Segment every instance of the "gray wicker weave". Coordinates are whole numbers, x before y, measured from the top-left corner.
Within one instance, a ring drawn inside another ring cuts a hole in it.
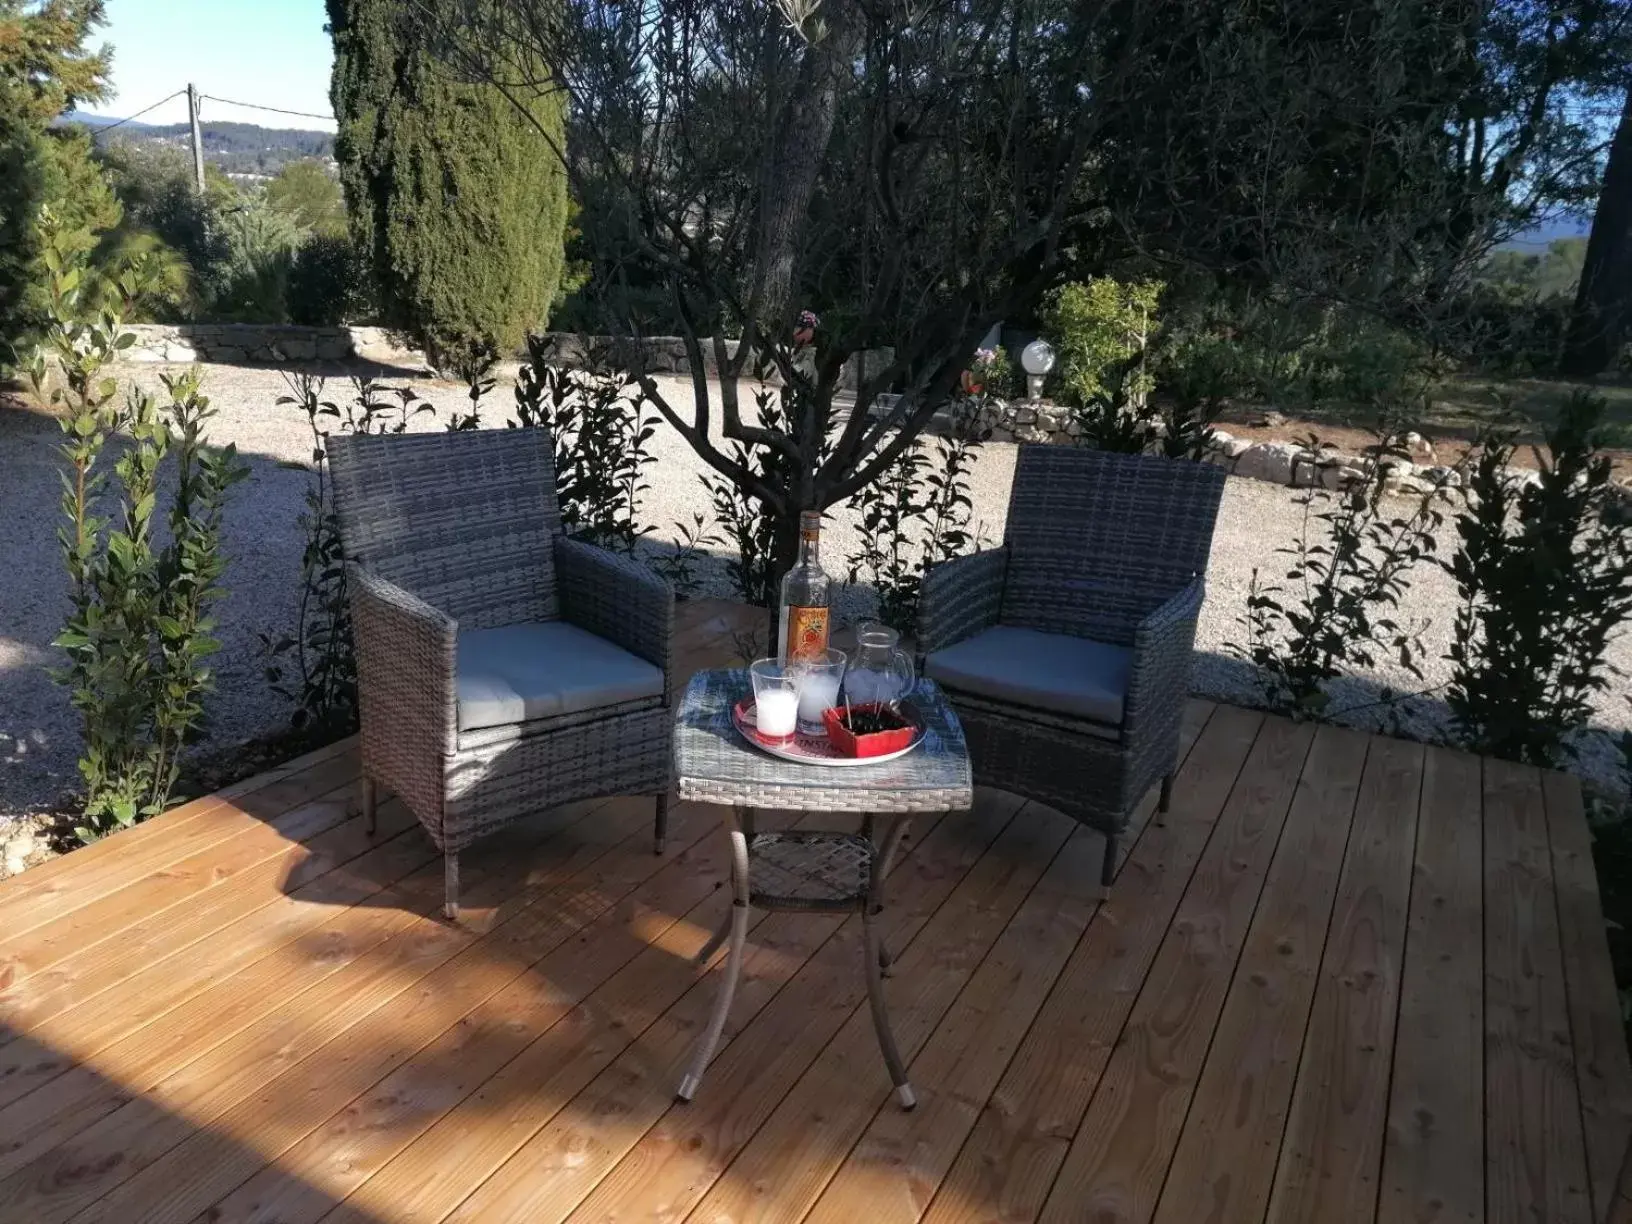
[[[751,691],[747,671],[703,671],[692,678],[677,712],[674,733],[675,774],[681,798],[725,806],[732,845],[733,907],[726,921],[696,957],[704,964],[723,943],[730,942],[725,973],[710,1019],[677,1094],[681,1101],[691,1100],[721,1038],[745,957],[749,909],[830,913],[859,912],[863,919],[865,968],[872,1019],[899,1102],[908,1110],[916,1103],[889,1023],[881,982],[890,962],[876,921],[884,903],[884,883],[912,813],[967,810],[973,803],[971,771],[960,723],[931,681],[921,681],[910,698],[927,725],[923,744],[902,758],[872,766],[826,767],[776,759],[745,742],[732,724],[731,708]],[[786,810],[859,813],[863,816],[860,832],[805,830],[756,832],[754,811],[761,806]]]
[[[923,584],[918,644],[921,659],[998,624],[1131,647],[1132,662],[1120,725],[1106,725],[945,688],[964,725],[977,781],[1047,804],[1106,834],[1102,886],[1110,887],[1118,839],[1140,799],[1160,781],[1162,811],[1168,806],[1206,568],[1225,478],[1220,468],[1187,461],[1049,446],[1025,446],[1018,453],[1003,547],[954,560],[932,570]]]
[[[447,915],[456,916],[458,853],[483,834],[522,816],[575,800],[606,795],[657,795],[656,846],[662,850],[669,788],[673,595],[667,584],[642,566],[562,535],[554,484],[551,436],[542,428],[411,435],[332,437],[329,458],[348,569],[358,673],[364,806],[372,821],[376,782],[397,793],[446,857]],[[563,619],[662,669],[664,695],[470,732],[459,729],[456,679],[457,631]]]

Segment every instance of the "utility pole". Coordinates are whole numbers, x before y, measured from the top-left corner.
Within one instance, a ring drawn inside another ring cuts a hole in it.
[[[205,192],[205,175],[199,116],[199,96],[195,86],[190,82],[187,86],[187,92],[196,192],[202,196]]]

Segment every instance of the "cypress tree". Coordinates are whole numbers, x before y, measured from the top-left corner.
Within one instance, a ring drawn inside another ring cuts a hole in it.
[[[557,151],[564,148],[564,102],[559,94],[530,102],[531,120],[494,87],[461,82],[425,42],[423,27],[403,0],[327,0],[335,52],[331,94],[338,127],[336,150],[355,238],[373,268],[385,321],[420,338],[434,362],[445,367],[487,347],[505,356],[517,351],[527,331],[543,328],[561,274],[567,202],[565,173]]]

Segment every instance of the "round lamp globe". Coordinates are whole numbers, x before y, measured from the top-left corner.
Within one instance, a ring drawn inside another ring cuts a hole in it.
[[[1055,365],[1055,353],[1051,346],[1039,338],[1026,345],[1021,354],[1021,364],[1026,373],[1035,376],[1047,375]]]

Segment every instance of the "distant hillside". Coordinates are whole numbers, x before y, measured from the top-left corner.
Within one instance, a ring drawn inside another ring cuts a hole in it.
[[[1517,234],[1502,246],[1511,249],[1519,249],[1531,252],[1544,251],[1553,240],[1565,238],[1585,237],[1590,233],[1591,217],[1567,214],[1543,222],[1532,229]]]
[[[268,128],[246,123],[205,121],[200,126],[206,161],[229,174],[275,174],[285,163],[308,158],[333,159],[334,136],[330,133],[302,129]],[[105,138],[187,146],[190,132],[186,124],[156,125],[130,121]],[[64,122],[79,123],[95,131],[108,126],[115,121],[94,116],[77,114],[66,117]]]

